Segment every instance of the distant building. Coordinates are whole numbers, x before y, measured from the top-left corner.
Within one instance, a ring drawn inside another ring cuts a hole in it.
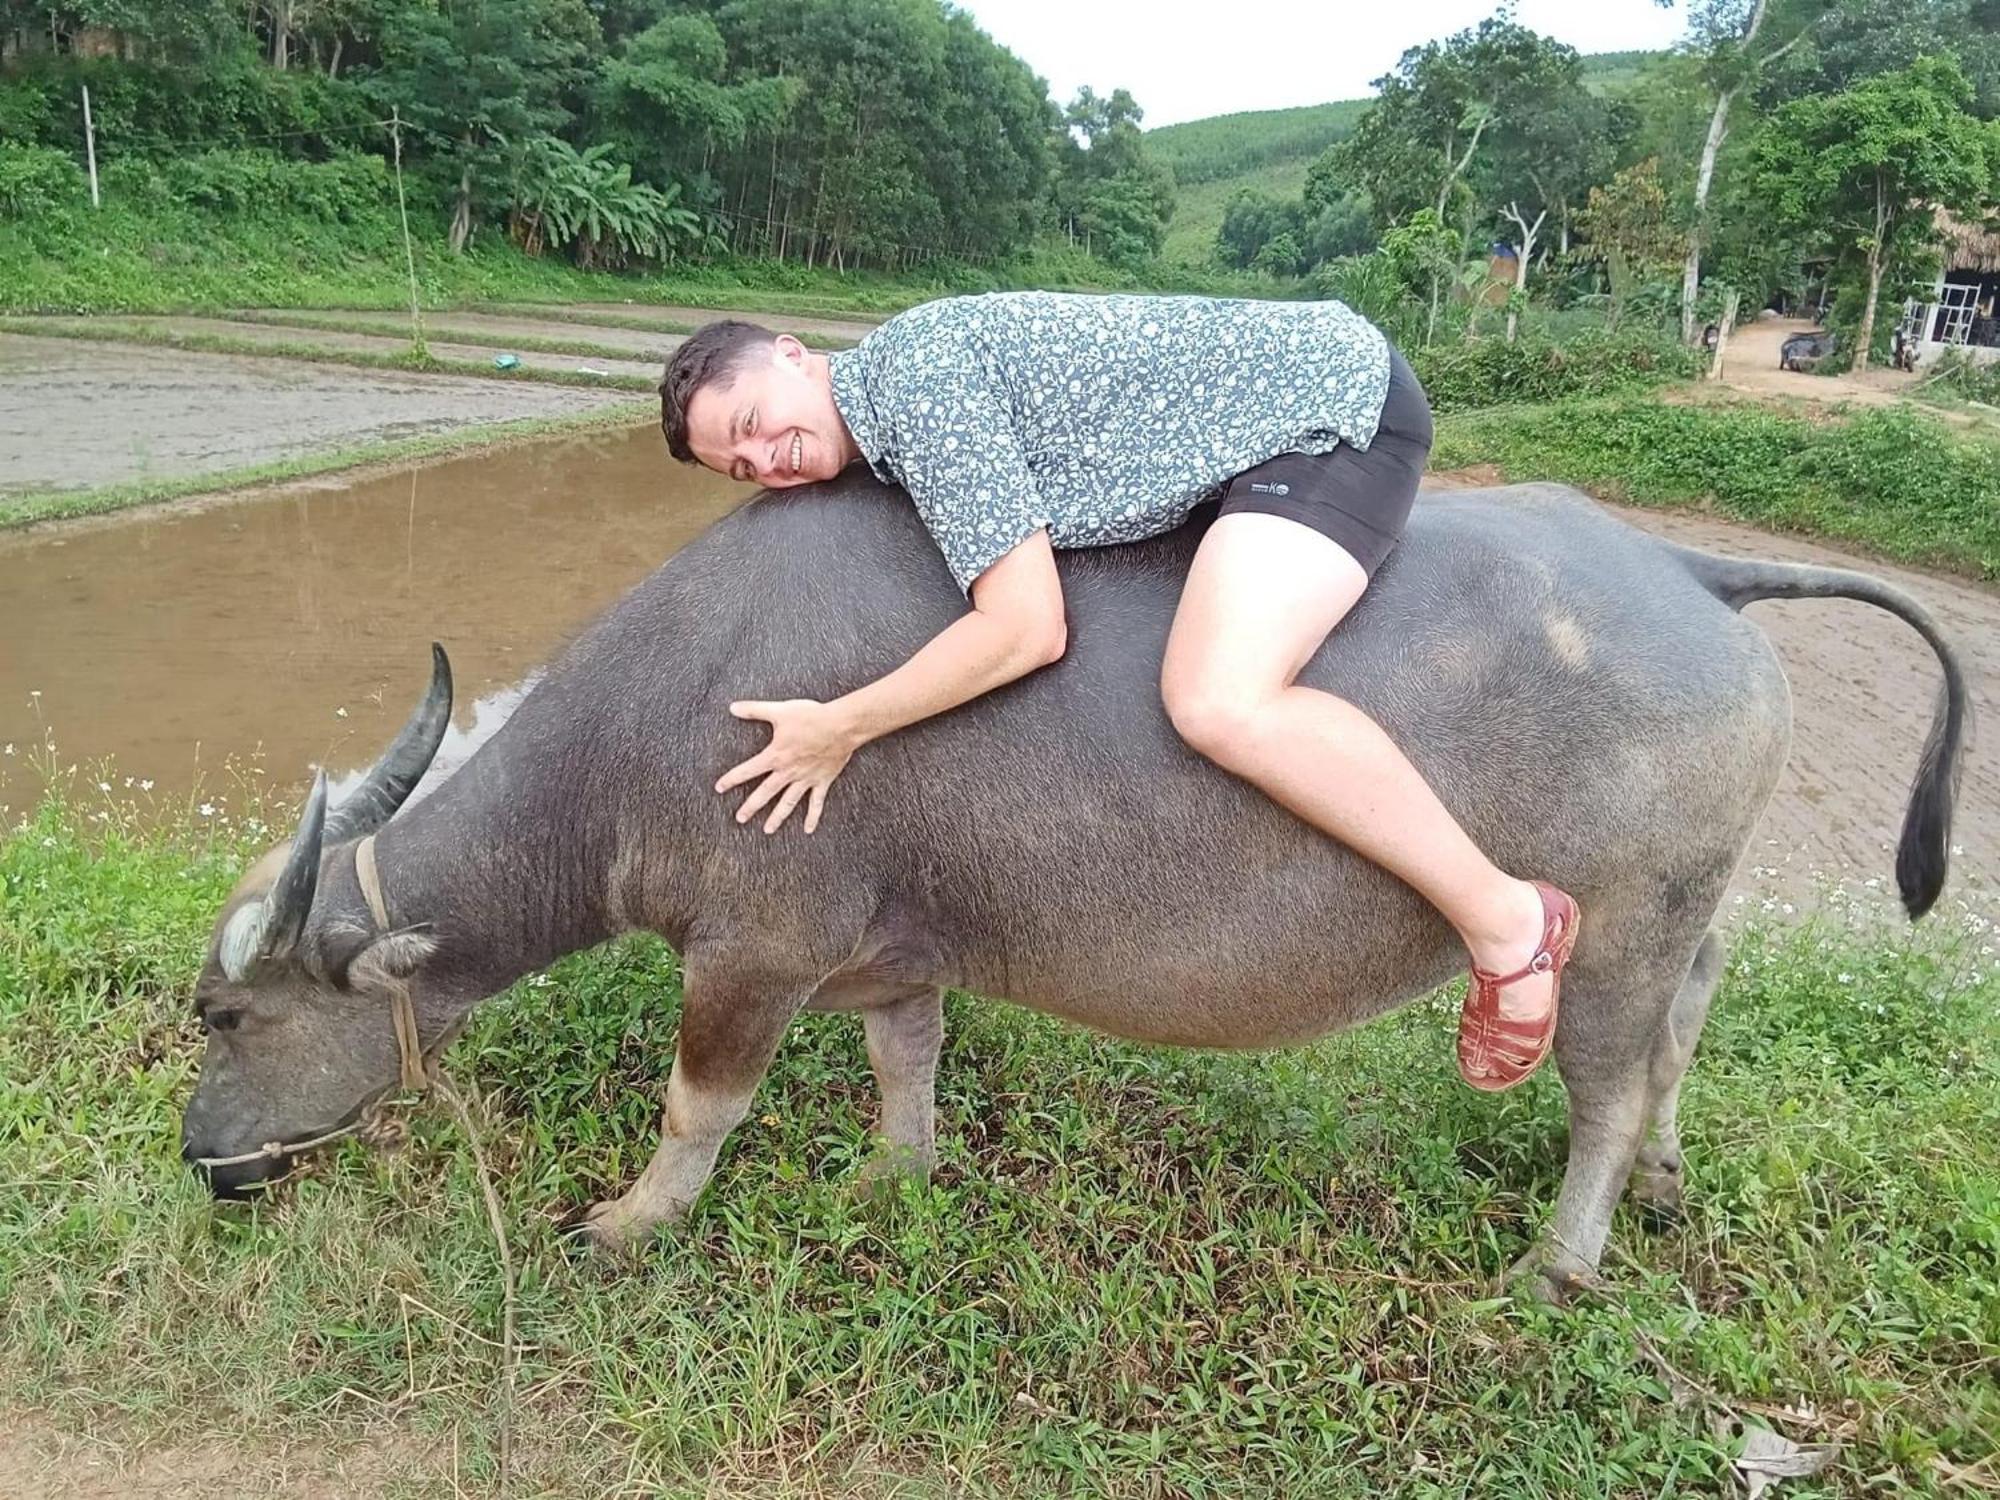
[[[1941,211],[1937,221],[1945,242],[1944,263],[1929,303],[1912,302],[1906,310],[1904,329],[1913,342],[1918,366],[1931,362],[1947,349],[1960,349],[1977,362],[2000,361],[2000,234],[1984,225],[1965,222]]]

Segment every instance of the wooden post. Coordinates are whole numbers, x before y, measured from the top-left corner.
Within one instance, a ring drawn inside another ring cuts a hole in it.
[[[99,187],[94,148],[94,129],[87,85],[82,85],[82,102],[91,195],[93,208],[101,207]]]
[[[1741,292],[1730,292],[1720,325],[1715,349],[1705,378],[1710,381],[1721,381],[1727,344],[1740,307]]]
[[[411,300],[412,336],[412,352],[420,357],[427,357],[428,351],[423,332],[417,283],[414,268],[414,252],[409,231],[401,165],[400,111],[398,106],[392,106],[391,126],[393,147],[394,170]]]

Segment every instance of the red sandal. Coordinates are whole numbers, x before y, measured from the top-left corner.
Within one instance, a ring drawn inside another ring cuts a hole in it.
[[[1473,966],[1458,1035],[1457,1055],[1460,1074],[1472,1088],[1490,1092],[1506,1091],[1527,1079],[1548,1055],[1556,1028],[1561,974],[1573,951],[1581,912],[1572,896],[1544,882],[1534,881],[1543,905],[1544,926],[1537,952],[1524,968],[1503,977]],[[1547,1016],[1531,1023],[1508,1018],[1499,1010],[1499,992],[1508,985],[1542,972],[1551,974],[1554,982]]]

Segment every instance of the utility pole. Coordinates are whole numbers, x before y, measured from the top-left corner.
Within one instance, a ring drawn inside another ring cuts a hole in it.
[[[82,85],[82,103],[92,204],[94,209],[101,206],[94,147],[94,131],[87,85]]]

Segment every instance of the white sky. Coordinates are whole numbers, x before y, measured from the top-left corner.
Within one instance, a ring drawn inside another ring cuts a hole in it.
[[[1124,86],[1144,108],[1147,128],[1241,110],[1290,107],[1367,96],[1372,80],[1392,70],[1405,48],[1464,29],[1493,13],[1499,0],[1211,0],[1197,7],[1191,0],[955,0],[993,37],[1047,79],[1056,102],[1065,104],[1083,84],[1105,93]],[[1651,0],[1518,0],[1516,19],[1585,53],[1664,48],[1679,38],[1686,6],[1663,10]]]

